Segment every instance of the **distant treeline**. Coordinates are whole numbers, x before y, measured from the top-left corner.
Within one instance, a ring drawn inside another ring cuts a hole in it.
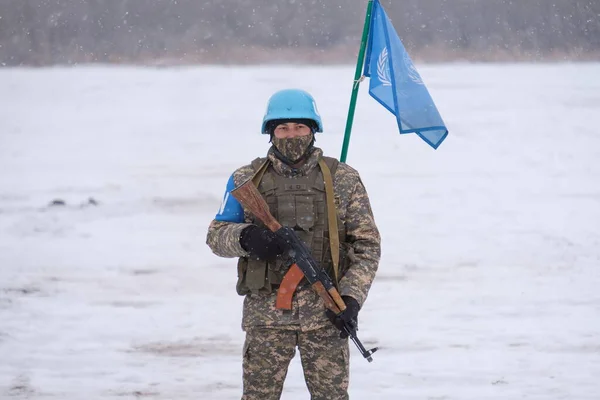
[[[274,62],[307,63],[353,62],[358,50],[367,0],[0,0],[0,65],[44,65],[92,62],[137,63],[270,63]],[[600,59],[600,0],[381,0],[404,43],[415,59],[431,61],[464,60],[478,61],[511,60],[569,60]]]

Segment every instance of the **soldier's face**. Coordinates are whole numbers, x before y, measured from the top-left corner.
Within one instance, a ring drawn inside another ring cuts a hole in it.
[[[275,137],[280,139],[291,138],[310,135],[311,130],[306,124],[296,123],[291,122],[287,123],[280,124],[276,127],[273,133]]]

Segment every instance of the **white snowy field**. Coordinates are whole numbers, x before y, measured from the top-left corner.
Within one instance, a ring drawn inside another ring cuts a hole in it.
[[[234,169],[267,152],[267,137],[258,134],[268,95],[284,87],[301,87],[315,94],[326,128],[316,142],[328,154],[339,158],[354,67],[213,67],[166,69],[97,67],[35,69],[0,69],[0,399],[238,399],[241,395],[241,299],[235,292],[236,260],[217,258],[205,244],[206,229],[219,207],[227,179]],[[600,64],[522,65],[451,65],[417,66],[451,132],[436,152],[414,135],[398,135],[394,118],[367,94],[368,80],[362,84],[347,162],[359,170],[368,190],[383,239],[383,254],[378,274],[361,315],[359,336],[366,346],[380,345],[372,364],[364,361],[351,343],[351,399],[464,400],[488,399],[591,400],[600,396]],[[297,356],[291,364],[282,399],[309,399]],[[65,206],[48,206],[53,200],[64,200]]]

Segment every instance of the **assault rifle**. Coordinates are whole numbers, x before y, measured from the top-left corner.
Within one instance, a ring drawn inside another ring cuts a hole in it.
[[[326,307],[337,315],[341,314],[347,307],[327,273],[315,261],[306,245],[299,238],[291,227],[283,227],[272,215],[266,202],[258,191],[251,179],[249,179],[230,192],[247,210],[248,210],[265,224],[275,234],[285,239],[288,245],[288,253],[293,263],[283,279],[278,291],[276,308],[291,309],[291,300],[294,290],[301,279],[305,277],[313,289],[323,300]],[[344,331],[353,341],[364,358],[372,363],[372,355],[378,348],[366,350],[356,335],[357,325],[356,320],[344,323]]]

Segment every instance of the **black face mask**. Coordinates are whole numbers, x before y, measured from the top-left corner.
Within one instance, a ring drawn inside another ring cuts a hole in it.
[[[296,164],[304,158],[312,147],[314,142],[314,134],[310,133],[309,135],[290,138],[280,138],[272,137],[272,142],[277,151],[281,154],[281,160],[289,164]]]

